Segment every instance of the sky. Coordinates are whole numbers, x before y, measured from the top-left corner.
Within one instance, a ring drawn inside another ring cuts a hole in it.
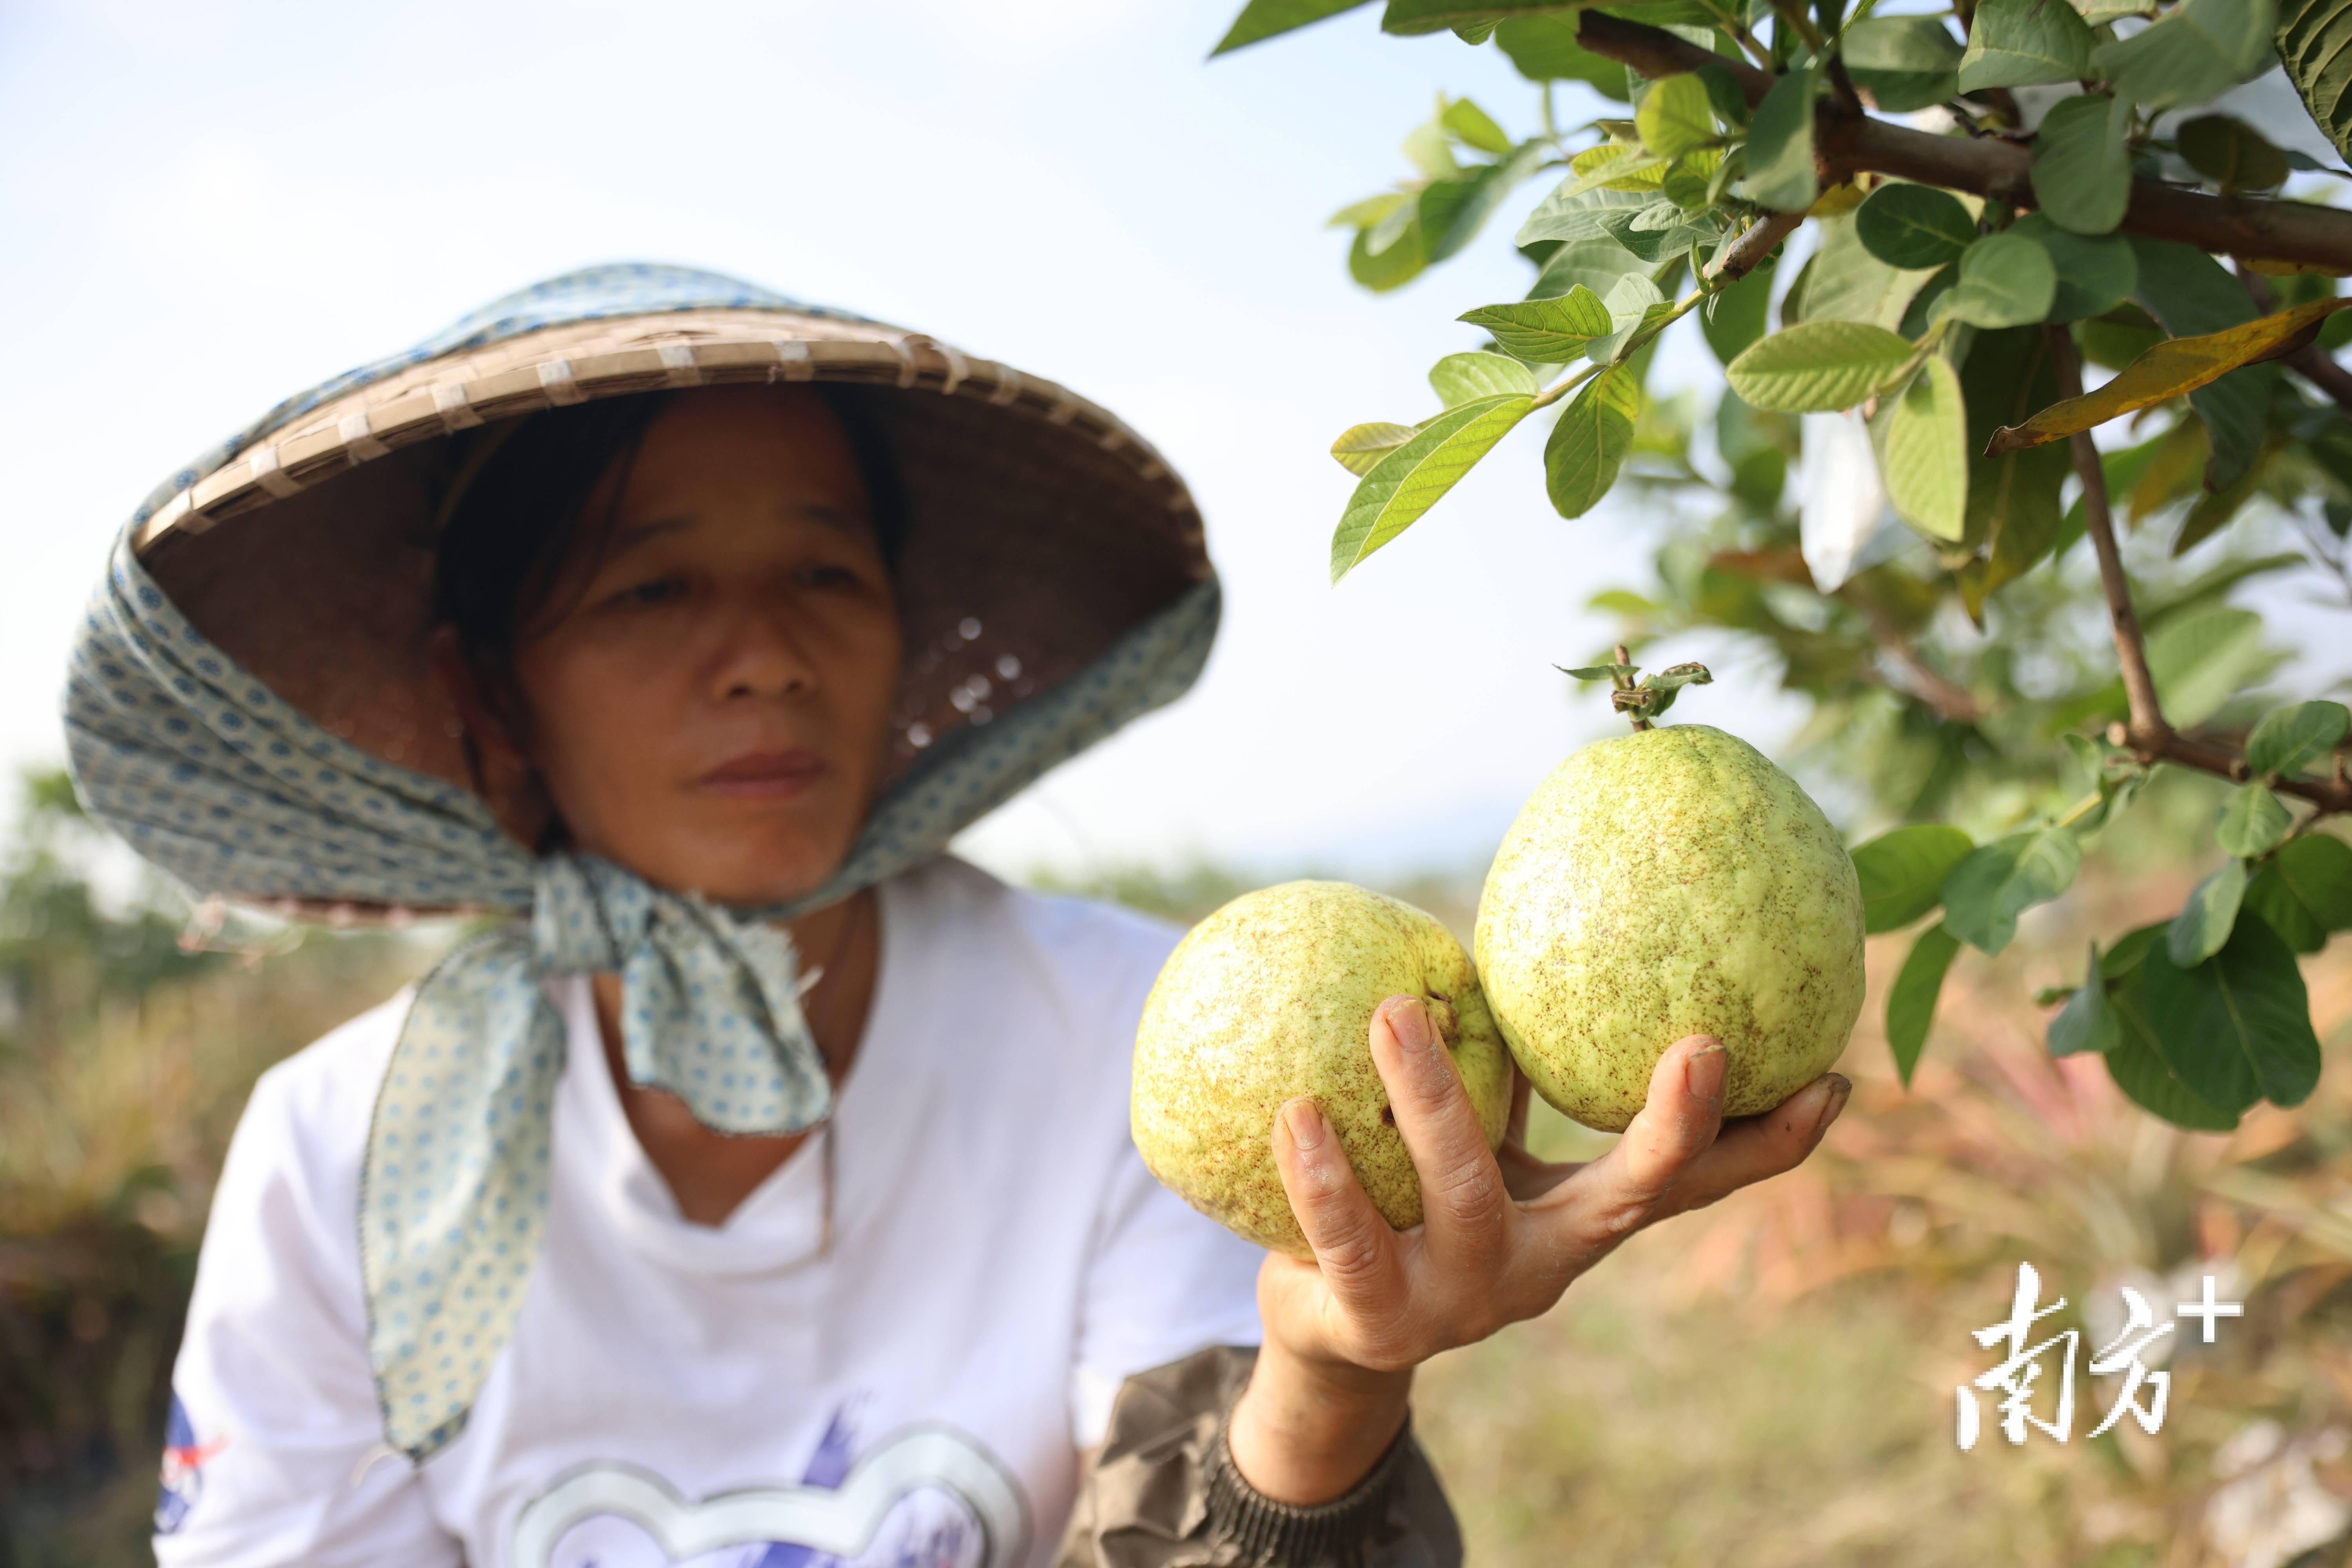
[[[965,837],[966,852],[1008,873],[1195,861],[1370,875],[1481,864],[1526,794],[1569,752],[1618,722],[1554,670],[1594,653],[1610,626],[1580,607],[1597,589],[1644,581],[1657,524],[1629,500],[1564,522],[1542,497],[1539,430],[1521,430],[1412,531],[1335,589],[1326,582],[1327,539],[1354,481],[1325,452],[1346,426],[1434,413],[1425,366],[1481,340],[1455,313],[1524,292],[1527,271],[1505,242],[1533,187],[1464,257],[1388,297],[1349,285],[1328,214],[1407,172],[1396,144],[1443,90],[1472,96],[1516,132],[1534,128],[1536,94],[1493,48],[1381,37],[1368,10],[1212,63],[1204,58],[1238,0],[959,0],[285,5],[246,0],[11,0],[0,12],[0,278],[15,305],[0,427],[12,503],[0,519],[0,769],[58,762],[57,698],[68,635],[121,520],[163,474],[287,394],[409,342],[513,287],[592,262],[642,258],[702,266],[902,324],[1058,380],[1124,416],[1185,474],[1203,510],[1227,605],[1216,653],[1194,692],[1059,771]],[[1731,662],[1698,715],[1771,749],[1804,717],[1752,666]],[[1662,353],[1654,384],[1696,383],[1713,373],[1693,333]],[[1564,122],[1600,111],[1564,89]]]

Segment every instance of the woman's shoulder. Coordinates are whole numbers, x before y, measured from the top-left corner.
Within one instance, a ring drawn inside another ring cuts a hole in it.
[[[415,988],[409,984],[264,1071],[257,1082],[241,1123],[257,1133],[267,1131],[274,1141],[293,1145],[285,1152],[308,1164],[317,1156],[356,1165],[357,1152],[364,1143],[377,1090],[396,1044]]]

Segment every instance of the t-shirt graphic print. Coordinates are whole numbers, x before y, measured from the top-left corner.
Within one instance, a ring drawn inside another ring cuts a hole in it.
[[[854,1431],[845,1409],[836,1413],[801,1483],[688,1500],[651,1473],[625,1465],[591,1464],[562,1479],[525,1508],[518,1522],[511,1560],[517,1568],[1014,1568],[1025,1551],[1029,1534],[1026,1502],[1015,1479],[974,1437],[937,1424],[901,1428],[853,1458]]]

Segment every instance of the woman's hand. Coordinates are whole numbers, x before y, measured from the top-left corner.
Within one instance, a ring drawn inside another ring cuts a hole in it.
[[[1236,1467],[1256,1490],[1278,1500],[1307,1506],[1340,1496],[1369,1471],[1402,1425],[1413,1366],[1550,1309],[1570,1283],[1638,1229],[1795,1166],[1811,1152],[1852,1090],[1843,1075],[1824,1074],[1770,1112],[1721,1123],[1726,1051],[1713,1037],[1689,1036],[1668,1048],[1654,1067],[1644,1108],[1603,1157],[1582,1164],[1545,1164],[1523,1148],[1529,1085],[1517,1079],[1510,1127],[1499,1157],[1488,1149],[1470,1101],[1419,999],[1396,995],[1382,1004],[1370,1023],[1370,1050],[1422,1184],[1424,1223],[1406,1232],[1392,1230],[1366,1194],[1312,1099],[1286,1102],[1272,1130],[1275,1156],[1293,1208],[1317,1257],[1313,1264],[1270,1253],[1257,1284],[1265,1342],[1251,1384],[1234,1412],[1228,1437]]]

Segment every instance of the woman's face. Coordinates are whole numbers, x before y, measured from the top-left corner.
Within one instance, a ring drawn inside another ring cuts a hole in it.
[[[578,849],[604,858],[661,885],[744,906],[784,901],[817,888],[844,862],[877,789],[902,651],[896,605],[853,449],[829,409],[803,387],[698,389],[676,395],[647,430],[626,476],[604,556],[572,568],[541,619],[520,629],[513,669],[525,710],[518,737]],[[589,501],[592,517],[614,503],[618,467]]]

